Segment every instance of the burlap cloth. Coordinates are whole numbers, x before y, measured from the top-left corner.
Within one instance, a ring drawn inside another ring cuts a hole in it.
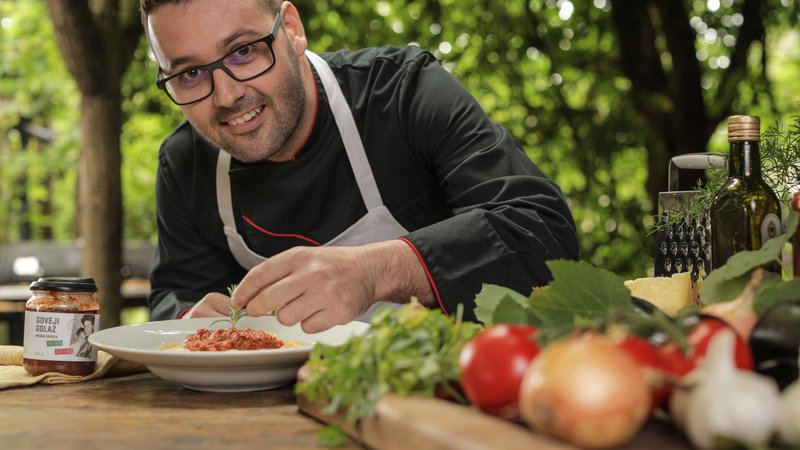
[[[92,374],[81,376],[67,375],[55,372],[50,372],[35,376],[29,375],[22,366],[23,362],[23,347],[17,346],[0,345],[0,389],[37,384],[37,383],[48,384],[75,383],[99,378],[108,373],[139,373],[147,370],[143,365],[122,360],[103,351],[98,351],[97,369]]]

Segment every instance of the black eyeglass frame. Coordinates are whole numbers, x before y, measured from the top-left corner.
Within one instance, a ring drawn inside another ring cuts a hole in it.
[[[278,11],[271,32],[267,35],[263,37],[239,46],[234,49],[213,62],[200,66],[195,66],[165,78],[161,78],[164,74],[160,66],[155,84],[158,88],[166,93],[169,98],[177,105],[182,106],[199,102],[207,98],[212,95],[215,89],[213,75],[213,70],[220,69],[233,79],[239,82],[244,82],[252,80],[261,76],[268,72],[275,66],[276,60],[272,45],[276,37],[276,34],[281,25],[281,17]],[[266,43],[272,56],[272,64],[264,70],[252,76],[240,79],[226,66],[224,65],[224,61],[235,53],[242,49],[260,42]],[[186,73],[194,70],[207,71],[209,74],[211,86],[209,93],[198,99],[188,102],[179,102],[171,96],[166,86],[167,82]]]

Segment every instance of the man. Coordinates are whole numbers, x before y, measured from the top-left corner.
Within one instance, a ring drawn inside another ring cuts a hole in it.
[[[156,194],[159,238],[149,301],[152,319],[227,315],[226,287],[241,282],[231,300],[253,317],[274,312],[281,324],[300,324],[306,332],[316,332],[359,318],[379,301],[405,303],[413,296],[425,305],[454,313],[462,302],[466,319],[474,318],[474,298],[483,283],[499,284],[523,292],[549,281],[546,259],[577,257],[578,248],[574,222],[559,188],[539,171],[505,129],[491,122],[471,95],[440,66],[431,54],[416,48],[386,48],[318,55],[308,52],[304,27],[294,4],[271,0],[142,0],[142,21],[160,69],[157,84],[179,105],[187,119],[165,142],[160,150]]]

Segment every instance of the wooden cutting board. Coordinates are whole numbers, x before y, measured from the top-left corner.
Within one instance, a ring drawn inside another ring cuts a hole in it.
[[[300,411],[325,423],[337,425],[353,438],[376,450],[514,450],[518,449],[557,450],[577,449],[566,443],[534,432],[526,427],[482,413],[471,407],[428,397],[404,397],[393,395],[386,395],[377,402],[375,417],[362,419],[356,427],[348,426],[342,413],[331,415],[323,414],[324,402],[311,402],[302,395],[297,395],[298,407]],[[627,450],[639,449],[646,450],[658,449],[691,450],[690,446],[684,437],[670,424],[663,421],[651,420],[633,442],[621,448]],[[308,371],[304,365],[298,373],[298,381],[306,380]]]

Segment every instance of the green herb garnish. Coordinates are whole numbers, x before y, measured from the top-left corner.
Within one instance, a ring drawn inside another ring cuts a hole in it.
[[[229,317],[222,319],[217,320],[213,322],[209,325],[209,328],[217,323],[222,322],[226,322],[230,323],[231,329],[235,328],[239,320],[248,314],[244,308],[237,308],[233,305],[232,301],[227,301],[229,302],[224,302],[228,308],[229,312]],[[237,287],[237,284],[233,284],[228,287],[229,298],[230,296],[231,298]]]
[[[348,437],[346,433],[339,427],[335,425],[328,425],[319,430],[316,435],[321,444],[327,447],[339,447],[347,443]]]
[[[451,386],[459,380],[458,357],[465,343],[474,337],[481,328],[478,324],[461,321],[461,306],[454,321],[439,310],[428,309],[415,301],[397,310],[386,308],[379,310],[373,317],[370,328],[365,335],[353,337],[339,347],[317,344],[312,350],[307,364],[310,370],[309,379],[296,385],[296,392],[306,396],[310,401],[325,400],[328,404],[321,412],[332,415],[341,409],[346,409],[346,419],[352,426],[360,418],[374,415],[376,401],[385,394],[433,396],[438,387],[444,389],[458,400],[465,401]]]

